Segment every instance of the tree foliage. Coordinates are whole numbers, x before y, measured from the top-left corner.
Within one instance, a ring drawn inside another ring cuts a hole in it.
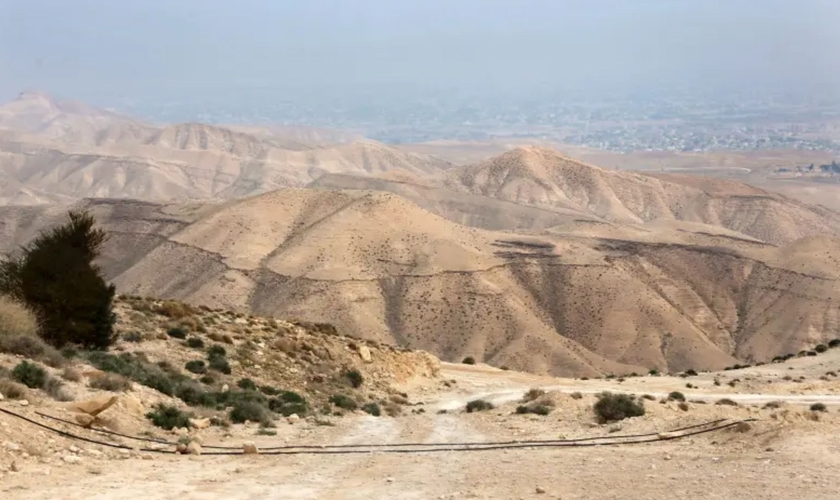
[[[73,344],[92,349],[105,349],[113,342],[115,317],[112,310],[115,288],[104,281],[99,268],[92,263],[100,254],[101,248],[107,237],[105,230],[94,228],[95,218],[88,211],[71,211],[67,223],[43,232],[23,248],[19,256],[0,263],[0,292],[10,295],[24,303],[34,311],[40,320],[40,334],[46,342],[60,348],[68,344]]]

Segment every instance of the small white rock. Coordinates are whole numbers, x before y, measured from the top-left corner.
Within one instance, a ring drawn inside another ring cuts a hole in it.
[[[83,460],[79,457],[74,455],[66,455],[62,457],[63,461],[69,464],[76,464],[81,462]]]
[[[10,451],[18,451],[20,450],[20,446],[18,444],[11,442],[6,442],[4,445],[5,448]]]

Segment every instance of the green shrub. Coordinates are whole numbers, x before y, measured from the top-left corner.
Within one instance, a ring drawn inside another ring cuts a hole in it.
[[[228,361],[225,357],[221,356],[214,356],[209,358],[209,362],[208,364],[209,368],[224,374],[231,374],[232,370]]]
[[[600,423],[604,423],[621,420],[632,417],[641,416],[645,414],[644,406],[641,402],[637,402],[634,397],[626,394],[613,394],[604,392],[598,396],[598,400],[593,407],[596,417]]]
[[[467,403],[466,408],[467,413],[477,412],[490,410],[495,407],[489,402],[484,400],[478,399],[479,400],[474,400]]]
[[[21,383],[30,388],[42,388],[46,382],[47,378],[47,374],[45,370],[36,364],[27,361],[23,361],[13,368],[11,375],[14,380]]]
[[[202,360],[190,360],[185,365],[185,369],[190,372],[196,374],[202,374],[206,373],[207,369],[205,362]]]
[[[829,341],[828,346],[830,348],[836,348],[840,347],[840,339],[831,339],[833,340]]]
[[[549,414],[553,410],[550,406],[543,404],[534,404],[530,405],[521,405],[516,408],[516,414],[535,414],[544,416]]]
[[[810,406],[810,410],[816,412],[826,412],[827,408],[825,404],[821,403],[815,403]]]
[[[336,406],[336,407],[351,411],[357,410],[358,406],[356,401],[348,396],[340,394],[334,394],[329,398],[329,402]]]
[[[464,364],[470,365],[474,365],[476,362],[473,356],[468,356],[464,358],[462,362]]]
[[[260,386],[259,389],[262,393],[268,396],[276,396],[280,395],[283,391],[274,387],[268,386]]]
[[[195,337],[189,337],[186,342],[187,346],[191,348],[200,349],[204,348],[204,342],[201,338]]]
[[[670,401],[676,401],[685,402],[686,399],[683,393],[676,391],[670,392],[667,399]]]
[[[381,416],[381,410],[378,404],[374,403],[368,403],[362,406],[362,410],[371,415],[377,417]]]
[[[187,331],[181,327],[172,327],[167,330],[167,335],[172,338],[179,339],[185,339],[187,335]]]
[[[296,413],[299,416],[304,416],[309,413],[309,409],[307,403],[291,402],[286,402],[279,398],[273,398],[269,400],[269,409],[284,416],[288,416]]]
[[[285,402],[292,403],[306,403],[305,398],[299,394],[293,391],[282,391],[280,395],[280,399]]]
[[[121,339],[127,342],[138,343],[142,341],[143,339],[142,335],[138,332],[129,332],[122,334]]]
[[[361,373],[357,370],[353,369],[354,370],[348,370],[343,373],[344,377],[348,380],[351,386],[355,388],[359,388],[363,383],[363,377]]]
[[[163,404],[158,404],[153,411],[147,412],[146,417],[156,426],[168,430],[175,428],[186,428],[190,427],[190,422],[191,414],[183,412],[174,406]]]
[[[83,211],[70,211],[68,223],[43,232],[23,249],[20,256],[0,262],[0,293],[6,294],[21,302],[31,309],[39,319],[39,334],[46,342],[59,348],[67,344],[73,344],[93,349],[107,349],[115,339],[114,326],[116,318],[113,312],[114,286],[106,283],[94,261],[100,254],[102,245],[108,238],[104,230],[94,229],[95,219],[90,213]]]
[[[684,372],[686,376],[697,376],[698,374],[698,372],[693,369],[689,369]]]
[[[256,391],[257,387],[255,383],[250,379],[246,378],[242,378],[237,382],[237,386],[241,389],[246,390]]]
[[[121,375],[113,373],[106,373],[98,377],[92,379],[89,384],[91,388],[115,392],[121,392],[129,390],[131,387],[131,382]]]
[[[265,406],[255,401],[250,401],[245,400],[241,401],[236,401],[228,416],[233,423],[244,423],[245,421],[258,422],[265,425],[269,425],[273,423],[270,410]]]
[[[208,354],[208,358],[219,357],[226,357],[226,351],[224,347],[218,344],[214,344],[209,348],[207,352]]]
[[[209,385],[213,384],[217,381],[216,380],[214,376],[209,374],[204,374],[199,380],[201,383]]]
[[[654,368],[654,369],[649,370],[648,375],[655,376],[659,376],[660,373],[659,370]]]
[[[823,353],[827,351],[828,350],[828,346],[824,344],[820,344],[816,346],[815,345],[814,351],[816,351],[818,353]]]

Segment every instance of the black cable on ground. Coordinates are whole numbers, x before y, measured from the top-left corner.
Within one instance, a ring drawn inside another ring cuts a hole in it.
[[[469,446],[445,444],[431,446],[447,446],[443,447],[415,449],[398,448],[391,445],[357,445],[355,446],[375,449],[339,449],[273,450],[263,449],[262,455],[297,455],[301,454],[322,455],[392,453],[404,454],[455,451],[483,451],[503,449],[587,447],[600,446],[611,446],[627,444],[640,444],[680,439],[706,433],[720,431],[747,422],[755,421],[755,419],[748,419],[710,427],[685,434],[662,435],[658,434],[654,437],[638,438],[634,441],[627,441],[625,437],[606,438],[600,442],[559,442],[555,441],[508,444],[501,444],[483,443]],[[83,437],[55,428],[46,425],[14,412],[0,408],[0,412],[7,414],[47,430],[69,438],[113,448],[133,450],[129,447],[100,441]],[[227,452],[215,451],[202,454],[211,456],[228,455],[242,455],[245,451],[233,452]],[[175,450],[143,449],[137,451],[168,454],[176,454]],[[388,449],[376,449],[380,447]]]
[[[628,439],[655,436],[660,432],[651,433],[601,436],[583,438],[548,440],[518,440],[491,442],[424,443],[369,444],[363,445],[356,444],[342,445],[290,445],[260,448],[266,451],[304,449],[312,449],[316,450],[391,447],[465,446],[486,445],[501,445],[586,442],[608,439]],[[172,442],[160,439],[128,435],[105,429],[89,428],[73,422],[36,411],[39,416],[93,431],[135,440],[175,446],[178,442]],[[670,430],[665,432],[679,432],[718,424],[728,419],[720,419]],[[230,446],[224,446],[202,445],[202,448],[222,450],[238,450],[242,447]]]

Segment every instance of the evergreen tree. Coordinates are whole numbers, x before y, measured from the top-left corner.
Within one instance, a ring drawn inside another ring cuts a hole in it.
[[[115,291],[114,286],[106,283],[94,261],[99,255],[107,236],[103,229],[94,228],[95,219],[88,211],[71,211],[67,223],[42,233],[33,241],[23,248],[20,256],[0,263],[0,292],[8,294],[27,304],[38,316],[40,323],[40,333],[44,340],[56,347],[73,344],[92,349],[106,349],[113,342],[115,317],[112,308]]]

